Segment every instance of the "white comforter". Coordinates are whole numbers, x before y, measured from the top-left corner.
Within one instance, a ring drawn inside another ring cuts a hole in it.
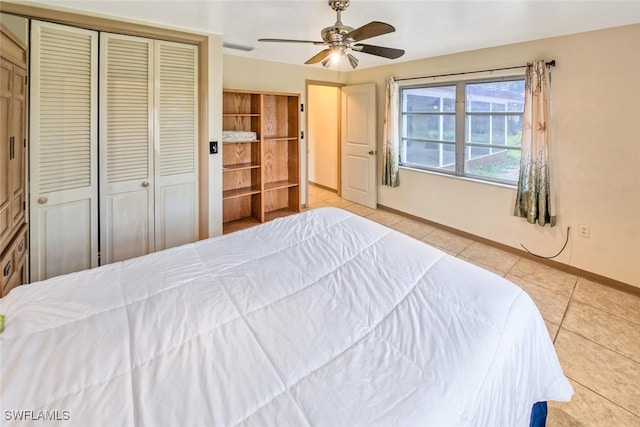
[[[54,417],[63,425],[195,426],[200,425],[346,426],[357,425],[490,426],[528,426],[531,407],[536,401],[569,399],[573,391],[562,372],[542,318],[529,297],[520,288],[499,277],[392,230],[339,209],[325,208],[270,222],[259,227],[15,289],[0,301],[0,312],[6,315],[6,331],[0,335],[0,401],[2,425],[29,425],[14,418]]]

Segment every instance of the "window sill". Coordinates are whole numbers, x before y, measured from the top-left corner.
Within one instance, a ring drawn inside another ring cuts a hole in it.
[[[498,182],[496,181],[484,180],[472,177],[464,176],[459,176],[452,174],[444,173],[431,170],[422,169],[408,166],[402,166],[402,165],[398,168],[414,172],[430,174],[442,177],[450,178],[458,180],[470,182],[495,186],[513,190],[517,190],[517,184],[510,184]]]

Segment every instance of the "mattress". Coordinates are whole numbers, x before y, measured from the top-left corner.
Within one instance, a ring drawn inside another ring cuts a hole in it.
[[[541,315],[526,293],[506,280],[381,225],[339,209],[323,208],[269,222],[254,228],[17,288],[0,301],[0,312],[6,316],[5,330],[0,336],[0,402],[4,425],[29,425],[15,419],[48,416],[63,425],[196,426],[200,425],[293,426],[337,426],[341,425],[528,426],[534,402],[570,399],[573,390],[564,376]]]

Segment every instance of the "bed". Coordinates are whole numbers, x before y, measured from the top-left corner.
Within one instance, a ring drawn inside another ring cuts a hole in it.
[[[322,208],[283,218],[250,229],[14,289],[0,301],[0,313],[5,314],[5,330],[0,336],[0,403],[4,425],[29,425],[24,422],[48,416],[48,425],[225,426],[347,426],[356,425],[501,426],[529,426],[533,404],[550,400],[568,401],[573,391],[562,371],[544,323],[532,300],[518,287],[500,277],[369,220],[335,208]]]

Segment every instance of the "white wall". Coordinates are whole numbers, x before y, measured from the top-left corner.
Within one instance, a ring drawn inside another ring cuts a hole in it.
[[[307,113],[308,117],[307,123],[308,147],[308,179],[312,182],[336,190],[338,186],[338,161],[339,109],[337,108],[340,103],[340,88],[333,86],[309,85],[307,89],[308,103]]]
[[[378,89],[378,133],[382,135],[384,96],[384,79],[389,76],[410,77],[496,68],[522,64],[535,59],[555,59],[558,66],[552,69],[552,122],[551,127],[552,159],[555,177],[558,225],[554,228],[535,226],[512,215],[516,189],[408,170],[400,170],[401,186],[394,189],[382,186],[378,189],[379,204],[402,211],[517,248],[522,244],[540,254],[555,254],[563,245],[567,225],[572,227],[569,245],[557,261],[629,284],[640,288],[640,24],[622,27],[491,48],[362,70],[347,74],[347,84],[375,82]],[[578,225],[589,225],[591,238],[578,237]]]

